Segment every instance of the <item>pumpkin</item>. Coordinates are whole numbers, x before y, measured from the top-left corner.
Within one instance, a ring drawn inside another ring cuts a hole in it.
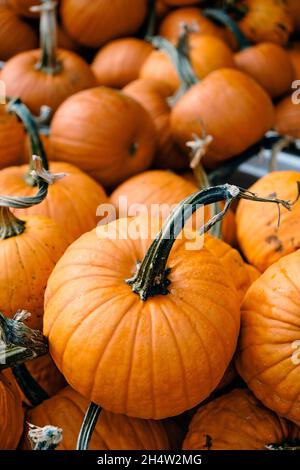
[[[286,1],[289,10],[291,14],[295,24],[295,29],[296,33],[299,33],[300,31],[300,5],[298,0],[287,0],[287,3]]]
[[[287,42],[294,29],[294,23],[292,15],[288,8],[286,0],[243,0],[237,3],[246,7],[246,14],[238,23],[241,30],[249,40],[256,43],[265,42],[272,42],[284,46]]]
[[[232,361],[225,372],[223,377],[221,381],[216,389],[216,392],[223,390],[229,386],[237,377],[237,373],[235,368],[234,365],[233,361]]]
[[[164,0],[164,3],[171,6],[181,7],[181,6],[197,4],[201,3],[204,0]]]
[[[238,207],[236,216],[238,241],[241,249],[248,261],[262,272],[268,267],[280,258],[300,248],[299,225],[299,219],[300,201],[293,207],[292,211],[287,211],[284,207],[281,211],[280,222],[278,227],[278,210],[271,206],[268,211],[262,210],[261,206],[256,203],[248,204],[247,201],[241,201]],[[256,192],[264,196],[274,194],[285,199],[294,200],[297,196],[297,182],[300,181],[300,174],[292,171],[271,172],[259,180],[250,188],[251,191]]]
[[[0,373],[0,450],[15,450],[17,447],[23,431],[23,424],[24,414],[20,397],[16,388],[10,374],[5,371]]]
[[[272,43],[262,43],[255,46],[247,48],[239,52],[235,56],[235,61],[238,68],[252,77],[265,89],[272,98],[276,98],[281,96],[286,93],[291,89],[291,85],[294,78],[294,69],[288,52],[279,45]]]
[[[162,20],[160,25],[159,34],[167,39],[172,43],[176,43],[178,39],[182,29],[182,24],[184,23],[191,27],[196,26],[199,30],[198,34],[208,35],[212,35],[224,40],[224,33],[223,29],[217,26],[211,21],[204,16],[201,12],[199,8],[191,7],[189,8],[182,8],[176,9],[172,11]]]
[[[88,173],[107,188],[113,187],[127,178],[146,169],[151,163],[154,155],[156,144],[156,131],[152,119],[142,106],[133,99],[117,91],[104,87],[100,87],[81,92],[67,99],[59,108],[53,118],[50,131],[49,156],[51,160],[60,160],[72,163]]]
[[[38,37],[34,30],[31,26],[20,19],[14,11],[12,10],[7,2],[0,2],[0,61],[7,61],[16,54],[34,48],[38,46]]]
[[[291,49],[287,51],[293,67],[294,71],[294,79],[296,80],[300,80],[300,50],[295,49]]]
[[[290,136],[296,138],[300,138],[300,126],[299,122],[300,112],[299,105],[293,102],[293,101],[290,95],[280,101],[277,105],[275,109],[275,128],[278,133],[284,136]]]
[[[6,85],[7,94],[11,96],[19,96],[32,112],[38,115],[42,105],[48,105],[54,112],[60,104],[69,96],[83,89],[90,88],[96,85],[96,80],[88,64],[79,56],[70,51],[62,50],[56,51],[55,18],[55,3],[46,3],[40,5],[41,17],[41,50],[37,50],[27,51],[16,56],[9,60],[5,65],[1,73],[1,78]]]
[[[152,50],[152,46],[145,41],[134,38],[126,38],[112,41],[105,45],[96,55],[92,64],[92,69],[100,85],[116,88],[122,88],[139,77],[140,70]]]
[[[245,266],[248,272],[249,278],[250,278],[250,282],[251,284],[260,277],[261,273],[253,266],[247,263],[245,263]]]
[[[57,41],[58,47],[62,49],[66,49],[75,52],[80,52],[80,48],[81,46],[69,36],[63,28],[61,24],[57,24]]]
[[[169,11],[171,7],[168,5],[162,0],[155,0],[155,12],[158,19],[159,17],[159,19],[165,16],[165,14]]]
[[[192,140],[194,135],[203,136],[203,125],[207,134],[214,138],[203,160],[204,166],[213,167],[225,160],[241,153],[264,136],[265,132],[273,127],[274,119],[274,108],[268,95],[252,78],[237,70],[231,69],[221,69],[211,73],[204,80],[190,88],[185,95],[178,100],[172,111],[171,118],[171,124],[172,132],[176,140],[185,148],[187,142]]]
[[[106,43],[112,39],[130,35],[136,32],[142,24],[146,16],[147,10],[147,0],[112,0],[108,2],[105,0],[61,0],[61,5],[60,12],[63,24],[66,30],[70,36],[82,45],[95,48],[99,47]]]
[[[161,82],[164,86],[170,90],[170,95],[174,95],[180,86],[180,80],[175,66],[165,52],[161,50],[153,50],[146,60],[140,70],[139,78],[143,80],[148,80]]]
[[[238,351],[236,357],[236,365],[238,372],[256,396],[266,406],[282,416],[300,425],[300,400],[299,335],[299,287],[298,282],[300,251],[298,250],[279,260],[271,266],[256,280],[247,293],[242,306],[242,325]]]
[[[188,433],[183,444],[183,450],[266,450],[267,445],[281,445],[300,437],[300,431],[296,426],[267,409],[246,389],[237,389],[212,401],[199,409],[190,424]]]
[[[170,87],[160,81],[154,80],[147,80],[139,79],[132,82],[123,89],[124,93],[130,96],[140,103],[148,112],[152,118],[156,128],[158,139],[157,151],[154,159],[153,166],[157,168],[170,169],[177,171],[181,171],[187,168],[188,164],[188,159],[184,153],[178,147],[175,142],[171,133],[170,122],[170,116],[171,108],[168,102],[168,98],[172,93]]]
[[[21,158],[24,152],[25,134],[22,125],[18,121],[16,117],[8,113],[5,105],[0,104],[0,169],[4,168],[10,165],[18,164],[21,160]]]
[[[170,444],[164,426],[161,422],[152,420],[144,420],[111,413],[107,411],[103,410],[100,415],[88,450],[170,450]],[[67,387],[51,398],[47,400],[29,412],[27,419],[30,423],[42,427],[50,423],[63,429],[63,440],[56,450],[75,450],[77,439],[86,410],[88,406],[88,401],[71,388]],[[23,447],[28,448],[28,441],[24,442]]]
[[[132,177],[119,186],[115,190],[111,195],[111,201],[117,209],[119,217],[125,217],[133,213],[128,214],[128,209],[135,204],[143,204],[150,210],[152,205],[165,205],[174,206],[188,196],[198,191],[196,184],[186,181],[178,175],[167,171],[155,170],[151,170]],[[234,216],[230,210],[224,219],[222,233],[224,241],[231,243],[234,237],[235,227]],[[205,208],[205,218],[207,221],[210,217],[210,212],[208,208]],[[120,197],[126,197],[127,207],[123,207]]]
[[[186,243],[192,232],[185,232],[173,243],[180,230],[178,223],[182,220],[185,202],[192,201],[194,209],[199,204],[213,203],[240,194],[238,188],[224,187],[208,189],[193,195],[182,203],[164,227],[161,236],[156,237],[144,258],[145,252],[150,243],[158,219],[139,217],[133,219],[121,218],[84,235],[70,246],[58,263],[49,280],[45,300],[44,333],[48,338],[52,357],[70,385],[89,400],[111,411],[137,417],[156,419],[173,416],[191,408],[209,396],[221,380],[235,350],[239,326],[239,301],[235,287],[219,260],[206,249],[200,249],[202,239],[193,233],[195,243],[193,252],[186,249]],[[170,228],[175,226],[177,231],[167,238]]]

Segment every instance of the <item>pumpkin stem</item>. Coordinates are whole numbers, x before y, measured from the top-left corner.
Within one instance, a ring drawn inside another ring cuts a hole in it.
[[[148,11],[146,28],[145,39],[147,39],[147,37],[152,36],[155,34],[156,24],[156,0],[148,0]]]
[[[269,164],[269,172],[276,171],[278,159],[279,154],[286,148],[296,141],[295,137],[290,136],[286,135],[288,136],[284,136],[281,138],[272,146],[271,157]]]
[[[57,33],[56,12],[57,2],[50,0],[42,0],[42,5],[33,6],[29,9],[34,12],[40,12],[40,44],[41,54],[40,61],[36,65],[36,69],[41,71],[47,74],[52,75],[59,73],[61,71],[62,67],[61,63],[57,60]]]
[[[40,331],[29,328],[24,322],[30,315],[30,313],[24,310],[20,310],[16,314],[13,319],[8,318],[0,312],[0,370],[2,369],[14,367],[27,361],[48,353],[48,348],[46,339]]]
[[[186,222],[199,207],[223,201],[225,201],[225,207],[223,211],[212,218],[209,222],[204,225],[200,231],[200,235],[204,234],[223,218],[230,206],[233,200],[240,198],[254,201],[275,203],[278,205],[290,210],[295,202],[286,201],[270,197],[261,197],[247,190],[228,184],[224,185],[208,188],[191,195],[181,202],[168,217],[159,233],[151,244],[135,275],[131,279],[127,279],[126,283],[131,286],[133,292],[139,295],[142,301],[146,301],[149,297],[169,294],[168,286],[171,284],[167,277],[171,270],[166,266],[171,249],[177,237],[182,230]],[[300,183],[298,183],[298,201],[300,193]]]
[[[88,450],[90,441],[102,409],[101,407],[91,402],[88,408],[83,421],[78,437],[77,443],[76,450]]]
[[[203,15],[210,19],[211,19],[220,24],[224,26],[232,32],[238,44],[240,50],[246,49],[252,45],[252,44],[245,36],[238,26],[234,19],[229,16],[224,10],[220,9],[214,9],[208,8],[203,10]]]
[[[7,106],[7,111],[15,115],[20,119],[23,124],[30,141],[31,155],[38,155],[41,159],[43,168],[47,170],[49,169],[48,163],[42,142],[40,138],[36,122],[29,110],[22,102],[19,98],[15,98],[10,100]],[[34,169],[35,165],[31,156],[29,167],[29,171],[25,177],[25,180],[27,184],[33,187],[37,185],[37,180],[33,178],[30,172]]]
[[[58,445],[59,445],[63,438],[63,430],[57,427],[48,425],[42,428],[34,425],[28,422],[29,431],[28,432],[28,436],[32,446],[32,450],[55,450]]]
[[[288,441],[281,444],[269,444],[265,446],[267,448],[266,449],[274,451],[274,450],[278,450],[280,451],[284,450],[293,451],[299,451],[300,449],[300,440],[291,440],[293,441]]]

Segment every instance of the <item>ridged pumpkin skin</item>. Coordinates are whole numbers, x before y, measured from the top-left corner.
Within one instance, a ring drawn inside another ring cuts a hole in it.
[[[177,204],[191,194],[199,190],[196,185],[171,172],[156,170],[151,170],[135,176],[129,179],[119,186],[115,190],[111,195],[110,199],[117,209],[120,216],[124,217],[126,214],[120,214],[120,197],[125,196],[127,199],[128,207],[135,204],[144,204],[149,210],[152,204],[168,204],[171,206]],[[233,213],[229,211],[224,219],[222,235],[225,242],[231,243],[235,238],[235,222]],[[207,222],[210,217],[210,210],[205,206],[205,218]]]
[[[300,109],[299,105],[293,102],[290,95],[280,101],[275,108],[275,128],[278,133],[284,136],[284,135],[291,136],[295,138],[300,138]]]
[[[146,16],[147,10],[147,0],[95,0],[91,1],[81,0],[61,0],[60,12],[63,24],[70,36],[82,45],[95,48],[99,47],[112,39],[130,35],[136,32],[142,24]]]
[[[193,139],[193,135],[203,136],[203,125],[207,133],[213,137],[213,141],[203,159],[203,163],[209,167],[213,167],[218,163],[241,153],[262,138],[266,131],[273,127],[274,119],[274,108],[268,95],[252,78],[237,70],[231,69],[220,69],[212,73],[199,83],[195,85],[180,99],[172,110],[171,123],[173,134],[184,149],[187,142]]]
[[[125,94],[105,87],[99,87],[76,94],[65,101],[56,112],[52,121],[50,133],[49,159],[63,161],[74,164],[89,174],[107,188],[115,186],[131,176],[148,168],[152,161],[156,147],[156,131],[152,119],[140,104]]]
[[[9,317],[14,316],[19,309],[28,310],[32,315],[25,322],[31,327],[37,329],[42,329],[43,305],[44,294],[48,278],[56,263],[65,251],[67,244],[63,232],[56,223],[46,217],[38,216],[21,217],[26,223],[25,231],[20,235],[0,241],[0,260],[2,267],[0,274],[0,288],[1,292],[0,307],[0,311]]]
[[[288,440],[299,439],[300,435],[300,430],[294,425],[266,408],[246,389],[236,389],[226,395],[224,395],[199,409],[191,422],[188,433],[183,444],[183,450],[266,450],[266,446],[270,444],[282,444]]]
[[[300,248],[300,221],[299,217],[300,207],[300,201],[293,206],[291,211],[281,208],[280,224],[278,228],[278,207],[272,205],[268,205],[267,209],[256,202],[240,201],[236,215],[237,229],[237,234],[239,245],[249,262],[262,272],[268,267],[280,258]],[[277,197],[286,200],[294,201],[297,196],[297,182],[300,181],[300,173],[289,171],[271,172],[259,180],[249,189],[264,197],[276,193]]]
[[[263,43],[258,45],[245,49],[235,55],[235,61],[238,68],[242,71],[248,74],[258,82],[268,93],[273,99],[281,96],[290,91],[293,79],[295,78],[293,66],[288,52],[280,46],[272,43]]]
[[[139,77],[140,70],[153,48],[148,42],[139,39],[131,38],[118,39],[108,43],[98,52],[93,61],[92,65],[92,69],[100,86],[102,85],[114,88],[122,88]]]
[[[265,42],[272,42],[284,46],[288,41],[290,35],[294,29],[294,20],[287,6],[287,2],[284,0],[241,0],[240,3],[248,8],[248,11],[242,20],[238,24],[240,28],[249,40],[256,43]]]
[[[171,109],[166,99],[173,94],[169,86],[157,80],[150,80],[140,79],[132,82],[123,89],[124,93],[130,96],[140,103],[148,112],[152,118],[156,128],[158,139],[157,151],[154,159],[153,166],[157,168],[181,171],[187,168],[189,164],[189,160],[182,150],[176,144],[172,135],[171,130],[170,119]]]
[[[167,434],[162,423],[158,421],[137,419],[111,413],[104,410],[101,413],[94,432],[89,446],[89,450],[169,450],[170,446]],[[63,440],[56,450],[75,450],[77,439],[85,413],[88,407],[88,401],[68,386],[55,396],[30,411],[27,419],[29,422],[42,427],[49,424],[63,428]]]
[[[11,114],[7,113],[4,105],[0,105],[0,169],[4,168],[8,166],[20,163],[22,156],[24,152],[25,134],[22,124],[18,121],[16,117]]]
[[[17,447],[23,431],[23,426],[24,414],[20,397],[10,374],[11,373],[1,372],[0,377],[0,450],[15,450]]]
[[[190,251],[186,249],[187,238],[176,239],[166,267],[171,268],[170,277],[169,295],[150,297],[143,303],[124,281],[135,273],[137,260],[141,260],[150,244],[148,236],[158,220],[139,218],[133,219],[120,219],[83,236],[70,246],[56,267],[48,283],[45,299],[44,333],[48,337],[52,357],[70,385],[89,400],[99,404],[105,409],[127,415],[149,419],[159,419],[176,415],[195,406],[203,400],[217,387],[231,359],[236,346],[240,320],[239,301],[234,285],[219,261],[206,248]],[[130,234],[127,226],[130,221]]]
[[[56,181],[49,186],[47,198],[40,204],[27,209],[20,209],[14,210],[15,214],[22,218],[23,215],[39,215],[48,217],[55,221],[61,228],[67,241],[71,243],[82,234],[95,228],[97,224],[97,219],[96,212],[99,205],[107,202],[107,197],[103,188],[92,179],[74,166],[66,163],[58,162],[50,162],[50,170],[53,174],[60,173],[66,173],[65,177]],[[19,196],[33,196],[36,192],[36,188],[30,186],[25,182],[24,177],[28,171],[28,165],[10,167],[0,171],[0,194]]]
[[[300,371],[299,359],[300,345],[299,294],[300,250],[282,258],[265,271],[259,279],[252,285],[247,293],[242,306],[242,323],[240,340],[236,360],[236,366],[239,373],[256,396],[266,406],[300,426]]]
[[[95,87],[97,83],[96,79],[89,65],[79,56],[70,51],[59,49],[57,52],[57,58],[62,64],[62,72],[51,75],[35,68],[40,59],[40,49],[21,53],[9,60],[5,65],[1,73],[1,78],[6,85],[7,93],[10,96],[19,96],[34,114],[39,115],[41,105],[45,105],[50,106],[54,112],[62,102],[72,95],[83,90],[90,88]]]

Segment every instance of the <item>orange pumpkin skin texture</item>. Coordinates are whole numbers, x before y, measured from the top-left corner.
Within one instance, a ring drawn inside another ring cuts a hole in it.
[[[70,36],[82,45],[95,48],[99,47],[106,43],[110,40],[135,33],[141,26],[147,14],[147,0],[110,0],[108,3],[107,0],[95,0],[91,1],[81,0],[61,0],[61,6],[60,11],[63,24]]]
[[[65,161],[74,164],[89,174],[106,187],[113,187],[129,177],[148,168],[152,161],[156,147],[156,131],[152,119],[140,104],[128,96],[117,91],[104,87],[100,87],[79,93],[65,101],[60,107],[54,116],[51,127],[49,153],[50,159]]]
[[[38,115],[42,105],[49,105],[54,112],[62,102],[70,96],[82,90],[96,86],[97,82],[88,64],[80,57],[70,51],[60,49],[57,52],[58,61],[62,62],[62,71],[56,74],[51,75],[47,74],[40,70],[36,70],[35,65],[38,63],[40,55],[40,49],[22,53],[11,59],[5,65],[1,73],[1,78],[5,83],[8,96],[19,96],[32,112]]]
[[[290,91],[292,82],[294,78],[294,70],[288,52],[278,45],[271,43],[263,43],[258,45],[248,48],[240,52],[235,55],[235,61],[238,68],[242,71],[248,74],[258,82],[268,93],[273,98],[277,98]]]
[[[163,19],[160,25],[159,34],[167,39],[173,43],[177,41],[181,30],[181,24],[185,23],[190,26],[196,25],[199,29],[199,34],[208,35],[212,35],[224,40],[224,34],[223,30],[208,19],[202,14],[199,8],[188,7],[173,10]]]
[[[266,408],[246,389],[236,389],[200,408],[192,419],[188,433],[183,444],[183,450],[266,450],[266,446],[270,444],[281,444],[289,440],[299,439],[300,433],[299,429],[294,425]]]
[[[24,414],[20,397],[12,379],[12,374],[5,372],[1,372],[0,377],[0,450],[15,450],[17,447],[23,431],[23,426]]]
[[[260,271],[259,271],[253,266],[247,263],[245,263],[245,266],[248,272],[248,276],[249,274],[251,284],[255,282],[260,276],[261,275]]]
[[[11,114],[7,113],[4,106],[0,104],[0,169],[4,168],[8,166],[20,163],[24,152],[25,134],[22,124],[18,121],[16,117]]]
[[[66,173],[65,177],[56,181],[49,186],[47,199],[37,205],[27,209],[14,209],[12,210],[17,216],[22,218],[22,215],[40,215],[50,218],[56,222],[63,231],[68,243],[71,243],[82,234],[96,227],[97,223],[96,211],[99,205],[107,203],[107,197],[103,188],[88,176],[74,166],[66,163],[58,162],[50,162],[50,170],[53,174],[58,173]],[[27,165],[6,168],[0,172],[0,194],[19,196],[33,196],[36,192],[36,188],[26,184],[24,177],[28,171],[28,165]]]
[[[45,298],[44,332],[49,340],[51,354],[56,364],[72,387],[88,399],[111,411],[131,416],[158,419],[177,415],[201,402],[214,390],[222,378],[234,352],[239,328],[239,302],[235,288],[218,259],[205,249],[193,250],[192,257],[185,246],[186,237],[176,240],[168,260],[170,287],[169,295],[148,298],[144,303],[124,281],[135,272],[137,260],[141,260],[151,241],[145,238],[150,227],[143,218],[130,219],[122,218],[83,236],[70,246],[56,267],[49,281]],[[126,228],[129,221],[135,233],[140,235],[134,241]],[[111,236],[108,240],[106,231],[108,227]],[[115,236],[123,239],[113,240]]]
[[[97,53],[92,64],[92,69],[96,77],[99,84],[102,85],[114,88],[122,88],[139,77],[140,70],[146,60],[152,51],[152,47],[148,42],[134,38],[127,38],[123,39],[118,39],[110,42]]]
[[[296,138],[300,138],[300,109],[298,104],[294,104],[290,96],[288,96],[282,100],[278,103],[275,109],[275,128],[278,133],[282,135],[286,135],[291,136]]]
[[[139,78],[145,80],[157,81],[161,82],[164,86],[169,88],[171,92],[170,96],[174,94],[179,89],[180,85],[180,80],[177,72],[174,65],[166,54],[162,51],[158,50],[153,50],[144,63],[141,69],[139,74]]]
[[[198,191],[198,189],[196,185],[171,172],[158,170],[151,170],[135,176],[129,179],[119,186],[115,190],[111,195],[110,199],[117,209],[119,215],[123,217],[128,214],[120,213],[120,204],[119,197],[126,196],[128,203],[128,207],[135,204],[144,204],[150,210],[152,204],[161,204],[176,205],[188,196]],[[222,235],[225,242],[231,243],[235,237],[235,222],[233,213],[230,210],[224,219]],[[210,217],[210,210],[205,206],[205,218],[207,222]]]
[[[140,103],[148,112],[152,118],[156,128],[158,139],[157,152],[152,165],[157,168],[170,169],[177,171],[181,171],[187,168],[189,164],[188,158],[181,149],[178,148],[171,133],[170,118],[171,109],[166,99],[172,94],[171,88],[160,81],[139,79],[132,82],[123,89],[124,93],[130,96]]]
[[[293,18],[286,4],[286,0],[242,0],[241,3],[248,7],[248,12],[238,24],[240,28],[249,40],[256,43],[265,42],[273,42],[283,46],[287,43],[289,38],[295,27]]]
[[[268,210],[263,209],[255,202],[252,204],[242,201],[239,204],[236,216],[238,241],[243,253],[251,264],[262,272],[272,264],[284,256],[297,250],[300,246],[300,221],[299,216],[300,204],[298,201],[294,206],[290,212],[283,208],[281,212],[280,223],[278,228],[278,211],[276,207],[268,206]],[[297,196],[297,183],[300,177],[299,173],[291,171],[283,171],[281,172],[273,172],[265,176],[256,182],[250,189],[251,190],[265,196],[276,193],[279,198],[293,201]]]
[[[137,419],[111,413],[104,410],[101,413],[90,443],[89,450],[169,450],[170,446],[167,434],[162,423],[158,421]],[[77,439],[85,413],[88,407],[89,402],[70,387],[66,387],[55,396],[30,411],[27,420],[36,425],[42,427],[50,423],[63,429],[64,438],[56,450],[75,450]]]
[[[56,263],[67,247],[67,243],[62,232],[55,222],[42,216],[21,217],[26,223],[25,231],[20,235],[0,241],[0,255],[1,265],[5,268],[1,270],[0,279],[0,288],[2,293],[0,303],[0,309],[6,316],[10,317],[14,316],[17,310],[21,309],[27,310],[32,314],[26,322],[31,328],[38,329],[42,329],[43,303],[44,293],[48,278]]]
[[[38,47],[38,37],[33,28],[28,24],[23,21],[17,15],[5,2],[0,2],[0,60],[4,61],[8,60],[16,54],[31,49]]]
[[[193,135],[201,136],[203,132],[203,124],[207,133],[213,137],[213,141],[203,159],[203,163],[210,168],[225,160],[241,153],[261,138],[274,124],[274,108],[268,95],[252,78],[241,72],[233,69],[221,69],[211,73],[201,82],[195,85],[180,99],[172,110],[171,125],[174,136],[184,149],[187,142],[193,139]]]
[[[298,34],[300,31],[300,5],[298,0],[287,0],[287,4],[288,8],[291,13],[293,20],[295,24],[295,30]]]
[[[256,396],[266,406],[282,416],[300,425],[300,391],[299,342],[300,332],[299,309],[299,290],[297,278],[299,272],[300,250],[284,257],[268,268],[252,286],[247,293],[242,306],[242,325],[238,351],[236,358],[236,365],[238,372]]]
[[[294,71],[294,78],[295,80],[299,80],[300,78],[300,50],[295,49],[291,49],[287,51],[290,59],[291,60]]]

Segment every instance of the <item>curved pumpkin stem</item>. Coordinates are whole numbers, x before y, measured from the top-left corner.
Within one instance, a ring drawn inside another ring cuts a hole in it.
[[[63,430],[57,427],[48,425],[42,428],[34,425],[30,423],[28,423],[29,428],[28,435],[33,450],[55,450],[58,445],[59,445],[63,438]]]
[[[275,198],[267,197],[261,197],[247,190],[229,184],[208,188],[191,195],[181,202],[169,216],[163,226],[159,233],[151,244],[143,260],[140,264],[136,274],[130,279],[125,281],[131,286],[134,293],[138,294],[143,301],[152,296],[165,295],[169,293],[168,286],[171,284],[167,277],[171,270],[166,266],[170,252],[175,241],[182,230],[184,225],[194,212],[201,206],[209,205],[218,202],[225,201],[225,206],[224,210],[215,216],[206,224],[203,227],[199,234],[204,234],[223,218],[234,199],[240,198],[260,202],[268,202],[276,204],[290,210],[295,202],[286,201]],[[298,201],[300,192],[300,182],[298,185]]]
[[[233,18],[227,14],[224,10],[220,9],[214,9],[208,8],[203,10],[203,14],[208,18],[214,20],[224,26],[232,32],[238,44],[240,50],[245,49],[251,46],[252,44],[245,36],[242,32]]]
[[[85,415],[80,431],[77,442],[76,450],[88,450],[90,441],[102,409],[101,407],[91,402]]]
[[[42,0],[43,4],[31,7],[30,10],[34,12],[40,12],[40,42],[41,56],[40,60],[36,66],[36,69],[48,74],[53,75],[58,73],[61,71],[62,67],[61,63],[57,60],[57,33],[56,12],[57,2],[50,0]]]

